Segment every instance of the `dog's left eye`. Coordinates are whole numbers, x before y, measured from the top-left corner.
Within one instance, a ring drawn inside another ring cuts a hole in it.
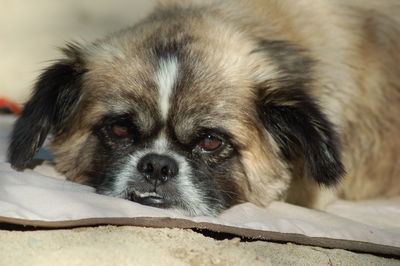
[[[214,151],[221,147],[223,143],[223,141],[219,138],[215,136],[209,135],[207,135],[207,136],[198,142],[196,146],[197,147],[201,148],[203,151],[210,152]]]
[[[118,137],[122,138],[126,138],[130,135],[128,127],[125,127],[127,126],[117,124],[113,124],[112,126],[111,124],[111,131]]]

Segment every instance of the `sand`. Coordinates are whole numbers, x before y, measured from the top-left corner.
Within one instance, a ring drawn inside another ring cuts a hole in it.
[[[0,230],[0,265],[123,265],[280,265],[400,265],[400,260],[379,257],[369,254],[359,254],[343,250],[304,246],[292,244],[282,244],[263,241],[246,242],[237,238],[221,240],[216,240],[191,230],[175,229],[160,229],[124,226],[122,227],[108,226],[89,228],[79,228],[67,230],[33,231],[14,231]]]

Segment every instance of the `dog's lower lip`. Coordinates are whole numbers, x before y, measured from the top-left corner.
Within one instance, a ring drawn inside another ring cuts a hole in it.
[[[147,193],[150,195],[143,196],[143,194],[139,196],[140,195],[134,195],[137,193],[135,193],[131,196],[131,200],[138,203],[145,205],[161,208],[166,208],[170,205],[168,201],[164,198],[154,193]]]
[[[164,205],[165,201],[165,199],[160,197],[149,196],[149,197],[140,198],[138,201],[139,203],[152,206]]]
[[[146,205],[154,207],[162,208],[166,208],[170,205],[168,201],[164,198],[160,197],[149,196],[149,197],[140,198],[135,202]]]

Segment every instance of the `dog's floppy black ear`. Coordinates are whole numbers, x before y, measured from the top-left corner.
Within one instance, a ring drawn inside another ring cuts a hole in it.
[[[327,185],[335,184],[344,173],[344,168],[341,162],[339,147],[339,140],[333,126],[319,109],[318,105],[308,96],[299,92],[292,91],[298,94],[293,97],[296,99],[286,99],[288,104],[265,100],[261,107],[263,123],[267,130],[278,144],[283,155],[289,162],[296,160],[301,155],[305,163],[305,168],[311,177],[319,183]]]
[[[259,105],[260,115],[265,127],[277,143],[284,158],[289,162],[293,162],[301,157],[304,161],[304,167],[307,173],[318,183],[327,185],[336,184],[344,173],[344,167],[341,161],[339,139],[333,125],[322,111],[320,107],[306,90],[312,83],[312,61],[298,48],[283,41],[263,41],[262,46],[271,58],[275,59],[281,70],[278,79],[266,81],[258,87],[261,101]]]
[[[33,93],[30,99],[25,105],[21,115],[16,122],[11,135],[11,139],[8,151],[8,160],[15,169],[20,170],[24,170],[45,140],[49,132],[56,132],[61,129],[62,124],[71,112],[79,97],[81,84],[81,77],[84,72],[84,65],[78,51],[77,47],[72,45],[63,51],[67,56],[67,58],[59,60],[44,71],[40,76],[35,85]]]

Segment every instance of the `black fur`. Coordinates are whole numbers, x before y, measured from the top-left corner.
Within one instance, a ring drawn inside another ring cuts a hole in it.
[[[339,138],[332,125],[322,111],[320,106],[316,102],[307,92],[307,88],[311,83],[313,61],[307,56],[303,50],[284,41],[262,41],[260,51],[268,52],[269,58],[273,58],[280,67],[281,77],[275,80],[268,80],[258,88],[262,100],[259,104],[261,117],[266,128],[280,147],[283,156],[288,162],[293,163],[301,157],[304,161],[304,169],[315,181],[321,184],[330,185],[336,184],[344,173],[344,167],[341,162]]]
[[[15,169],[20,170],[25,169],[45,140],[47,135],[51,132],[56,134],[60,131],[64,121],[68,116],[79,97],[81,84],[81,76],[84,71],[81,63],[73,59],[65,59],[59,61],[44,71],[35,86],[33,94],[29,101],[26,104],[21,115],[15,124],[11,136],[11,140],[8,152],[8,160]],[[72,55],[73,51],[65,51],[67,55]]]
[[[339,141],[336,133],[332,125],[320,111],[318,106],[306,95],[302,95],[303,100],[297,104],[288,106],[271,103],[267,101],[262,105],[262,111],[263,121],[266,128],[271,134],[280,147],[282,154],[289,162],[293,162],[301,155],[305,161],[305,167],[311,176],[319,183],[327,185],[335,184],[344,173],[344,168],[341,162],[339,148]]]

